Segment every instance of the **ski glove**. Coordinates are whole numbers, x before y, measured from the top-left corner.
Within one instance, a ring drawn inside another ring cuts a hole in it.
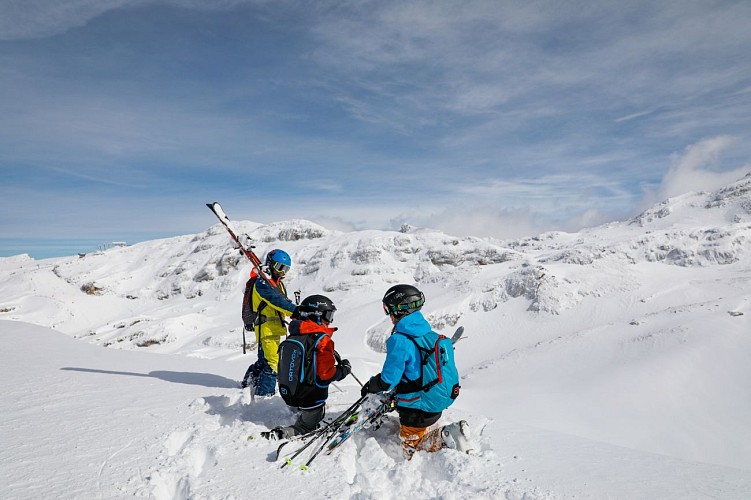
[[[350,362],[346,359],[342,359],[337,366],[336,371],[335,379],[338,381],[342,380],[348,376],[352,371]]]
[[[364,384],[361,390],[361,397],[363,397],[369,393],[378,393],[389,389],[389,385],[382,381],[380,373],[374,376]]]

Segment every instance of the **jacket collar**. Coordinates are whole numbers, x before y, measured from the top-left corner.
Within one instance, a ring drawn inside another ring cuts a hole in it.
[[[292,330],[294,325],[300,334],[304,334],[323,333],[331,337],[336,330],[336,328],[328,327],[322,324],[318,324],[311,320],[294,320],[290,325],[290,330]]]

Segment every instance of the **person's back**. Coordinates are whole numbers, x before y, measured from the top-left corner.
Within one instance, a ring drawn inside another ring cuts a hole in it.
[[[438,422],[443,412],[458,395],[459,386],[452,353],[444,358],[450,364],[455,387],[448,387],[450,398],[429,398],[425,390],[427,384],[432,382],[423,379],[425,365],[429,355],[422,350],[420,344],[425,337],[436,335],[420,311],[425,301],[424,294],[412,285],[395,285],[388,290],[382,299],[384,310],[395,326],[386,344],[387,353],[382,371],[370,379],[363,387],[361,394],[394,391],[401,426],[400,435],[405,456],[409,459],[417,450],[436,451],[444,447],[451,447],[468,453],[471,449],[468,433],[469,429],[466,422],[462,421],[438,428],[428,432],[428,428]],[[439,349],[437,343],[433,349]]]
[[[280,393],[287,404],[299,411],[296,422],[291,426],[275,428],[268,432],[263,432],[262,436],[271,439],[281,439],[307,433],[315,429],[325,414],[325,403],[328,397],[328,388],[331,382],[342,380],[351,372],[349,361],[344,359],[337,364],[334,342],[332,337],[337,328],[330,327],[336,308],[331,300],[321,295],[314,295],[304,299],[294,312],[289,328],[289,336],[279,347],[279,367],[281,375],[279,382]]]
[[[391,336],[387,341],[387,352],[405,353],[401,356],[393,356],[385,362],[382,374],[388,380],[400,379],[396,389],[396,403],[402,407],[419,409],[425,412],[441,412],[450,406],[458,396],[460,388],[458,371],[454,362],[454,352],[451,340],[435,332],[420,311],[414,311],[397,322]]]

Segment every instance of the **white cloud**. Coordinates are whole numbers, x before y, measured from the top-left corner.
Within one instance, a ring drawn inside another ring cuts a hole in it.
[[[648,205],[678,195],[693,191],[712,191],[741,178],[751,170],[751,164],[731,170],[718,171],[720,155],[737,141],[736,137],[724,135],[701,140],[695,144],[688,146],[681,155],[673,155],[673,165],[663,178],[653,200],[646,199]]]
[[[128,5],[142,4],[144,0],[67,0],[62,2],[54,0],[4,0],[2,6],[3,14],[0,18],[0,40],[24,39],[48,36],[64,32],[70,29],[82,26],[95,17],[113,9]]]
[[[332,216],[322,216],[316,216],[310,217],[310,220],[330,230],[349,232],[357,230],[357,226],[354,222],[346,220],[344,218]]]
[[[434,214],[425,221],[427,226],[455,236],[468,236],[491,237],[501,239],[511,239],[538,234],[548,229],[541,224],[530,210],[500,210],[496,208],[487,207],[467,208],[455,207]]]
[[[38,38],[54,35],[85,25],[92,19],[109,11],[122,8],[135,7],[151,4],[165,4],[185,8],[209,10],[226,9],[245,3],[266,3],[262,0],[135,0],[1,0],[0,5],[2,12],[0,19],[0,40],[8,40]]]

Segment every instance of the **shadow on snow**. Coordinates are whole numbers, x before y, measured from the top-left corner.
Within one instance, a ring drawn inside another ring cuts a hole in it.
[[[164,371],[152,371],[148,373],[142,373],[118,371],[72,367],[64,367],[60,370],[69,371],[74,371],[88,373],[95,373],[113,375],[120,375],[142,377],[157,378],[168,382],[217,388],[239,388],[237,381],[213,374],[205,373]]]

